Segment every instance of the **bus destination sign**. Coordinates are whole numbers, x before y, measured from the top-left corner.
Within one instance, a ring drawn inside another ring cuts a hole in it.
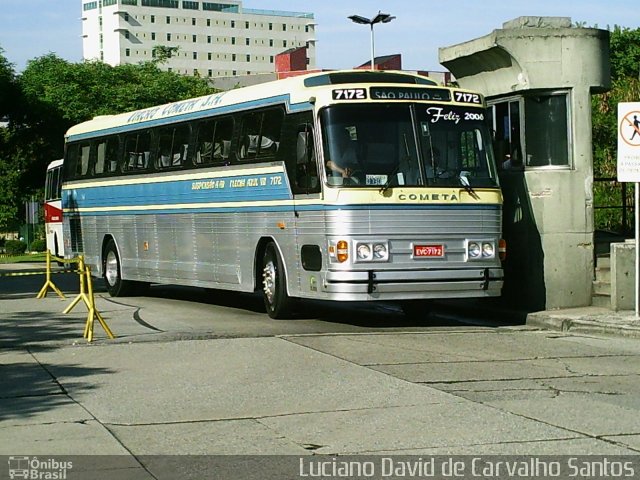
[[[370,94],[372,100],[420,100],[445,101],[451,101],[450,90],[439,88],[421,88],[399,87],[393,87],[370,87]]]

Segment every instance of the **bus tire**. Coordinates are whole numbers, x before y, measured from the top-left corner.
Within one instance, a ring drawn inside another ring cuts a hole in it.
[[[135,282],[123,280],[121,274],[121,263],[115,242],[110,239],[105,248],[103,258],[103,275],[106,287],[110,296],[114,297],[129,296],[135,293]]]
[[[271,242],[266,245],[263,257],[262,266],[262,289],[265,308],[270,318],[277,319],[289,318],[291,307],[291,298],[288,296],[286,288],[286,277],[284,269],[284,265],[276,247],[275,243]]]

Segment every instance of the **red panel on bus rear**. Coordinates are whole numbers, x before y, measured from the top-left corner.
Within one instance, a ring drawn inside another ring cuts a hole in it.
[[[58,223],[62,222],[62,212],[61,208],[57,208],[51,204],[44,203],[44,211],[45,223]]]

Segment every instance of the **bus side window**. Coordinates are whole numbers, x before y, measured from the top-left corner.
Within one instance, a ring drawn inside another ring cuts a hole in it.
[[[174,127],[168,127],[163,129],[159,132],[157,164],[158,168],[166,168],[183,166],[186,163],[189,150],[190,130],[189,125],[185,124]]]
[[[214,141],[214,160],[223,162],[228,165],[230,153],[231,142],[233,134],[234,124],[233,119],[230,117],[218,119],[217,123],[216,134]]]
[[[62,167],[57,167],[59,168],[54,169],[53,175],[52,186],[52,190],[53,199],[61,199],[62,181],[61,175]]]
[[[89,170],[91,153],[91,144],[87,143],[79,145],[79,157],[76,166],[77,167],[76,174],[78,176],[85,176],[89,174]]]
[[[272,109],[264,112],[260,137],[258,156],[263,157],[275,157],[279,149],[283,120],[283,111],[280,109]]]
[[[198,126],[196,143],[195,146],[195,151],[194,164],[199,165],[205,165],[213,163],[214,141],[217,121],[210,121],[201,122]]]
[[[125,139],[125,143],[123,171],[145,170],[149,165],[151,138],[151,134],[148,132],[133,133],[128,135]]]
[[[242,121],[238,152],[238,158],[241,160],[245,160],[255,158],[258,152],[258,143],[260,135],[260,131],[262,120],[262,112],[246,114],[242,117]]]
[[[78,159],[78,154],[79,144],[67,144],[65,151],[64,160],[65,178],[72,179],[76,178],[76,167]]]
[[[279,148],[283,119],[283,111],[279,107],[261,112],[247,114],[242,117],[241,133],[239,141],[238,156],[240,160],[275,157]]]
[[[224,117],[213,120],[202,122],[198,125],[197,138],[195,144],[195,154],[193,159],[194,165],[224,164],[228,162],[231,140],[233,132],[233,119],[230,117]]]
[[[103,173],[104,171],[106,156],[106,141],[99,141],[96,146],[96,159],[94,169],[94,173],[99,175]]]
[[[113,173],[117,171],[119,152],[120,142],[118,136],[109,137],[106,141],[106,165],[105,172]]]

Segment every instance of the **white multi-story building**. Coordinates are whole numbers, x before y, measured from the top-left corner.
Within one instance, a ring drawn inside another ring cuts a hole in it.
[[[87,60],[100,60],[112,65],[149,61],[161,54],[172,53],[166,62],[160,64],[160,68],[184,74],[206,77],[223,77],[261,73],[271,73],[275,71],[275,55],[294,47],[307,46],[307,69],[315,69],[315,30],[314,15],[310,13],[249,9],[242,6],[241,0],[225,0],[221,3],[180,0],[83,0],[83,57]]]

